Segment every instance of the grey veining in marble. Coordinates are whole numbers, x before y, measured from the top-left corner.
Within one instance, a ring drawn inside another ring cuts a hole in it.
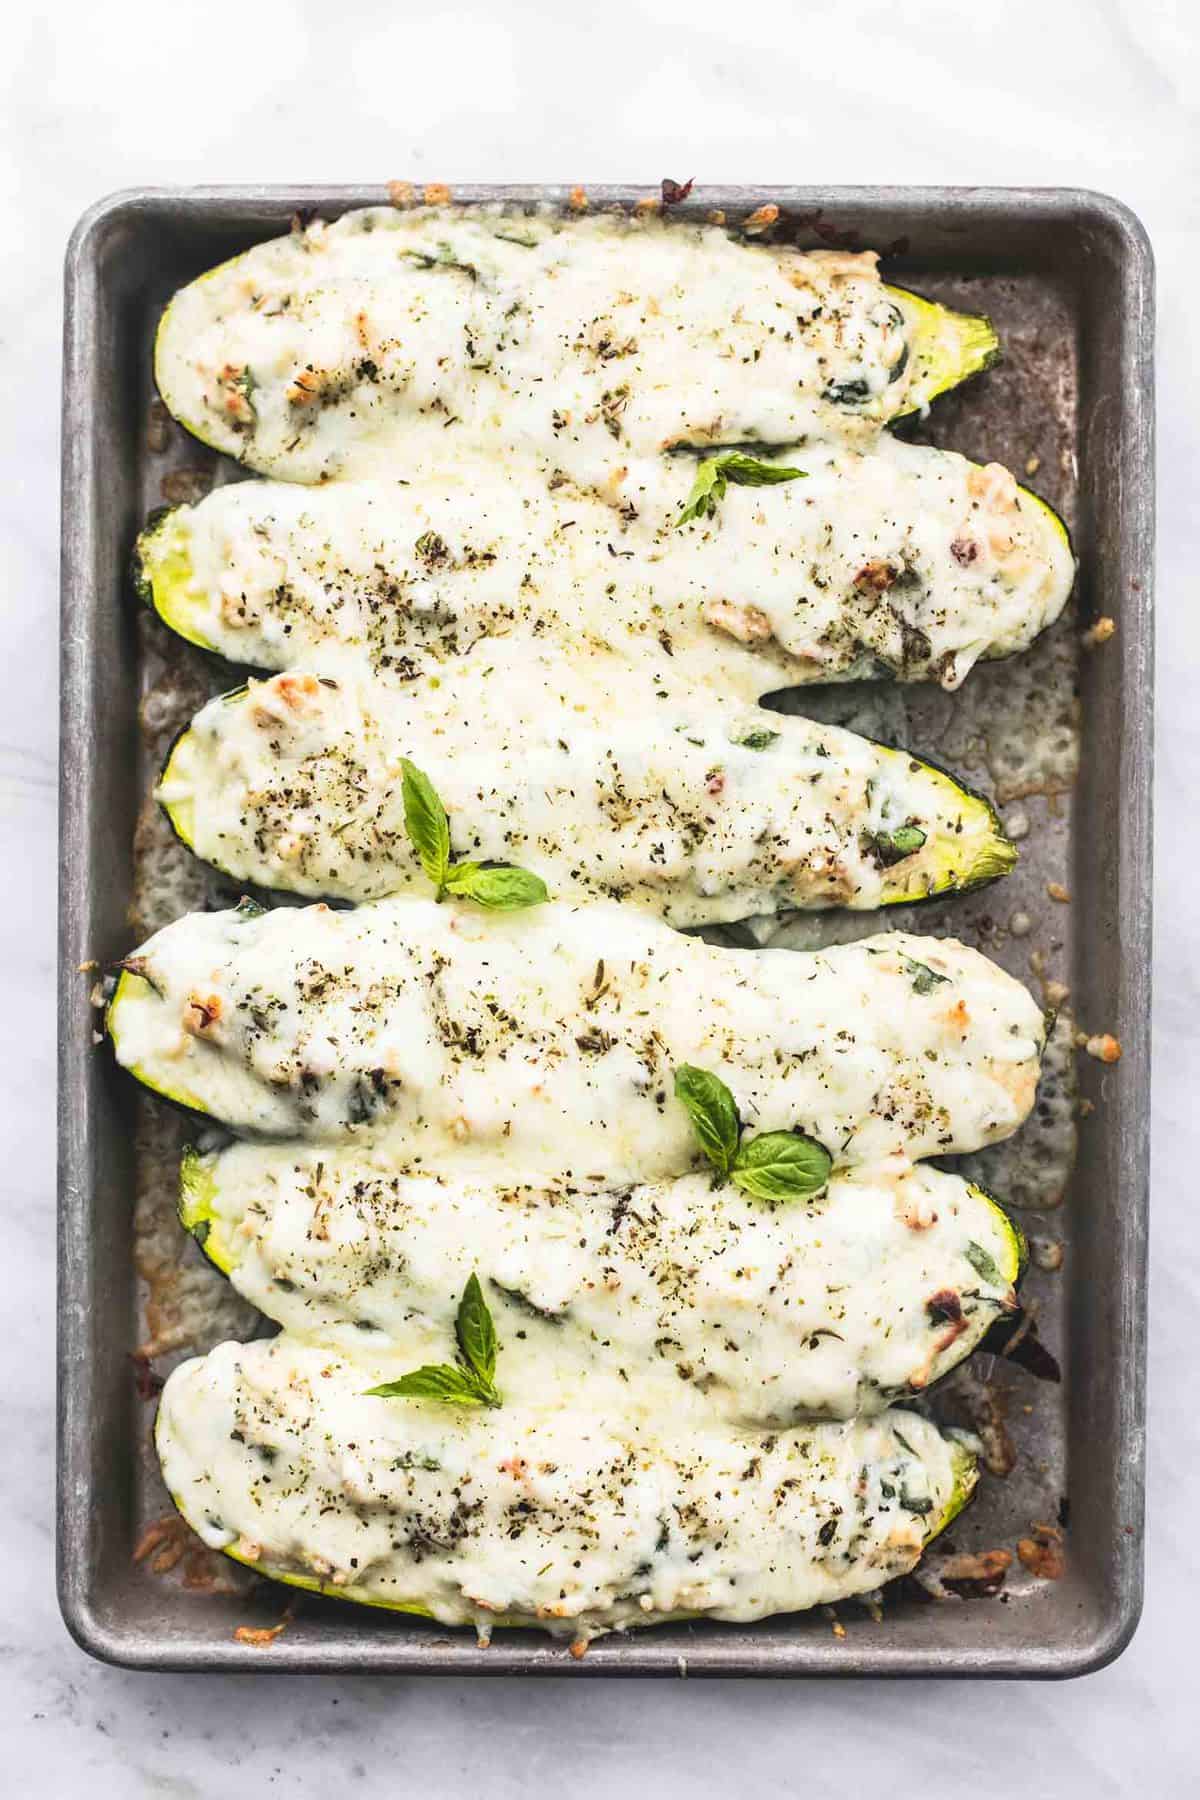
[[[0,316],[6,419],[0,487],[6,692],[0,720],[0,857],[7,1002],[3,1017],[4,1153],[0,1169],[7,1274],[3,1486],[6,1564],[0,1623],[0,1737],[9,1784],[26,1795],[206,1797],[236,1790],[322,1796],[347,1778],[392,1792],[503,1797],[584,1785],[599,1800],[651,1779],[663,1795],[864,1793],[871,1784],[927,1793],[934,1768],[981,1797],[1017,1791],[1027,1800],[1196,1792],[1192,1709],[1199,1555],[1192,1541],[1200,1440],[1193,1394],[1200,1255],[1192,1189],[1200,1159],[1195,1053],[1200,982],[1194,923],[1200,852],[1194,829],[1200,758],[1200,614],[1193,571],[1200,362],[1196,354],[1200,21],[1190,0],[1020,0],[982,9],[951,0],[720,3],[716,0],[617,0],[600,10],[533,0],[459,0],[445,10],[395,0],[321,8],[307,0],[114,1],[108,7],[20,9],[0,47],[0,183],[7,225]],[[1160,494],[1157,998],[1147,1606],[1139,1633],[1121,1661],[1097,1676],[1062,1687],[477,1684],[279,1678],[148,1678],[93,1665],[65,1637],[53,1596],[53,1015],[58,345],[61,253],[74,218],[99,193],[142,182],[377,179],[654,179],[665,173],[723,180],[1029,183],[1102,187],[1137,209],[1155,241],[1160,277]]]

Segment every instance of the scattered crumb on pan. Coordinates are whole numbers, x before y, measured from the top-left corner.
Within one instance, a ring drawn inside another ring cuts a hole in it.
[[[133,1563],[145,1566],[150,1574],[161,1577],[173,1574],[185,1590],[208,1595],[244,1595],[253,1583],[254,1577],[246,1577],[220,1553],[205,1546],[180,1516],[173,1512],[156,1517],[145,1526],[132,1554]]]
[[[1084,648],[1092,649],[1110,641],[1116,631],[1116,622],[1110,616],[1102,615],[1081,635]]]
[[[1019,1539],[1017,1546],[1017,1554],[1023,1566],[1039,1579],[1055,1580],[1063,1576],[1065,1561],[1062,1547],[1063,1533],[1057,1526],[1039,1523],[1032,1526],[1032,1535]]]
[[[259,1648],[269,1648],[282,1634],[288,1627],[294,1618],[298,1609],[299,1597],[294,1596],[288,1603],[283,1613],[275,1624],[269,1627],[256,1627],[243,1624],[235,1627],[232,1635],[236,1642]]]

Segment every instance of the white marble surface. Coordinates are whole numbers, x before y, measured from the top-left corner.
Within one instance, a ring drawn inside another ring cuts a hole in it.
[[[1195,1793],[1196,1491],[1200,1470],[1194,1379],[1200,1260],[1193,1191],[1200,1153],[1196,1058],[1196,782],[1200,776],[1200,620],[1193,569],[1200,364],[1196,356],[1200,26],[1193,0],[1016,0],[968,7],[962,0],[666,1],[586,7],[545,0],[458,0],[443,11],[429,4],[111,0],[107,6],[14,9],[0,47],[0,179],[8,222],[0,305],[6,419],[0,470],[6,687],[0,732],[0,857],[7,1002],[0,1027],[5,1114],[0,1179],[7,1263],[2,1501],[6,1567],[0,1623],[0,1745],[14,1793],[195,1798],[237,1790],[317,1796],[347,1778],[437,1796],[484,1792],[495,1799],[582,1784],[600,1800],[651,1778],[661,1794],[866,1792],[869,1784],[928,1794],[942,1780],[983,1797],[1016,1791],[1026,1798]],[[93,198],[127,184],[249,180],[502,179],[654,180],[664,173],[739,181],[1083,184],[1114,192],[1141,213],[1156,246],[1160,279],[1160,552],[1157,999],[1148,1597],[1140,1632],[1122,1660],[1100,1675],[1060,1687],[567,1684],[146,1677],[94,1665],[65,1636],[53,1597],[53,981],[60,262],[70,225]]]

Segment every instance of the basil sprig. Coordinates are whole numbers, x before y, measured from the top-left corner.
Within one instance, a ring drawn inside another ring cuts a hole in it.
[[[832,1164],[829,1152],[816,1140],[800,1131],[775,1131],[744,1139],[736,1102],[727,1085],[710,1072],[685,1063],[675,1071],[675,1094],[688,1111],[698,1142],[716,1172],[718,1181],[729,1180],[752,1196],[772,1202],[811,1198],[827,1185]]]
[[[425,1365],[397,1379],[366,1391],[369,1395],[387,1398],[410,1398],[431,1399],[449,1404],[499,1407],[502,1402],[494,1380],[498,1347],[495,1328],[476,1274],[472,1273],[463,1293],[456,1316],[457,1361],[453,1364]]]
[[[438,901],[448,893],[495,911],[517,910],[547,902],[550,894],[541,878],[526,869],[504,864],[483,865],[474,861],[452,861],[448,816],[444,806],[428,777],[408,759],[401,759],[403,805],[406,829],[425,874],[434,885]]]
[[[701,460],[688,498],[675,523],[676,530],[694,519],[712,516],[725,494],[728,484],[751,486],[775,485],[806,476],[806,471],[765,461],[734,450]]]

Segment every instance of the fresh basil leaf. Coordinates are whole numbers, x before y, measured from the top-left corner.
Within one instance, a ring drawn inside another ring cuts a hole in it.
[[[724,496],[727,484],[726,479],[721,471],[719,459],[713,458],[700,461],[688,498],[675,523],[676,530],[697,518],[703,518],[715,512],[716,506]]]
[[[864,847],[867,852],[872,853],[883,867],[890,867],[918,851],[927,841],[927,834],[918,826],[907,824],[890,831],[869,832],[864,834]]]
[[[798,478],[807,478],[807,472],[797,468],[778,464],[754,457],[739,451],[724,453],[719,459],[724,477],[736,485],[755,486],[777,485]]]
[[[928,995],[939,985],[948,984],[949,978],[940,974],[928,966],[912,958],[904,958],[905,965],[912,978],[912,991],[920,996]]]
[[[497,1404],[487,1398],[482,1386],[470,1371],[455,1365],[425,1365],[395,1380],[366,1390],[368,1395],[386,1398],[407,1398],[430,1399],[450,1404],[467,1405]]]
[[[1003,1288],[1008,1285],[996,1261],[984,1247],[973,1241],[969,1241],[965,1250],[966,1257],[982,1280],[991,1285]]]
[[[455,894],[462,894],[470,882],[480,871],[481,865],[472,861],[462,860],[450,864],[446,872],[444,883],[445,891]]]
[[[453,1365],[425,1365],[393,1381],[366,1391],[371,1395],[387,1398],[426,1398],[452,1404],[500,1406],[501,1397],[494,1383],[498,1345],[493,1321],[476,1274],[472,1274],[465,1287],[456,1316],[455,1330],[460,1362]]]
[[[500,911],[517,910],[545,903],[550,897],[547,887],[540,877],[522,868],[506,865],[486,867],[471,863],[451,864],[446,877],[445,886],[449,891],[488,909]]]
[[[691,1065],[681,1065],[675,1072],[674,1093],[687,1110],[698,1141],[706,1156],[721,1176],[728,1176],[737,1153],[741,1130],[741,1123],[736,1103],[730,1090],[716,1075]]]
[[[738,740],[733,740],[737,745],[755,751],[764,751],[782,735],[777,731],[759,729],[751,732],[746,736]]]
[[[484,1298],[477,1275],[473,1272],[463,1292],[457,1314],[455,1329],[460,1354],[467,1367],[481,1382],[490,1385],[495,1373],[497,1353],[497,1339],[493,1320]]]
[[[823,1189],[829,1178],[832,1160],[827,1150],[816,1140],[798,1132],[777,1131],[762,1134],[743,1143],[737,1154],[731,1172],[734,1183],[744,1191],[764,1200],[808,1199]]]
[[[407,832],[427,876],[434,883],[439,899],[445,889],[450,860],[450,841],[448,820],[445,808],[427,776],[406,758],[401,760],[403,807]]]
[[[806,477],[806,471],[762,460],[738,451],[729,451],[700,461],[688,499],[675,523],[677,529],[694,519],[712,515],[725,494],[728,483],[747,486],[776,485],[793,479]]]

